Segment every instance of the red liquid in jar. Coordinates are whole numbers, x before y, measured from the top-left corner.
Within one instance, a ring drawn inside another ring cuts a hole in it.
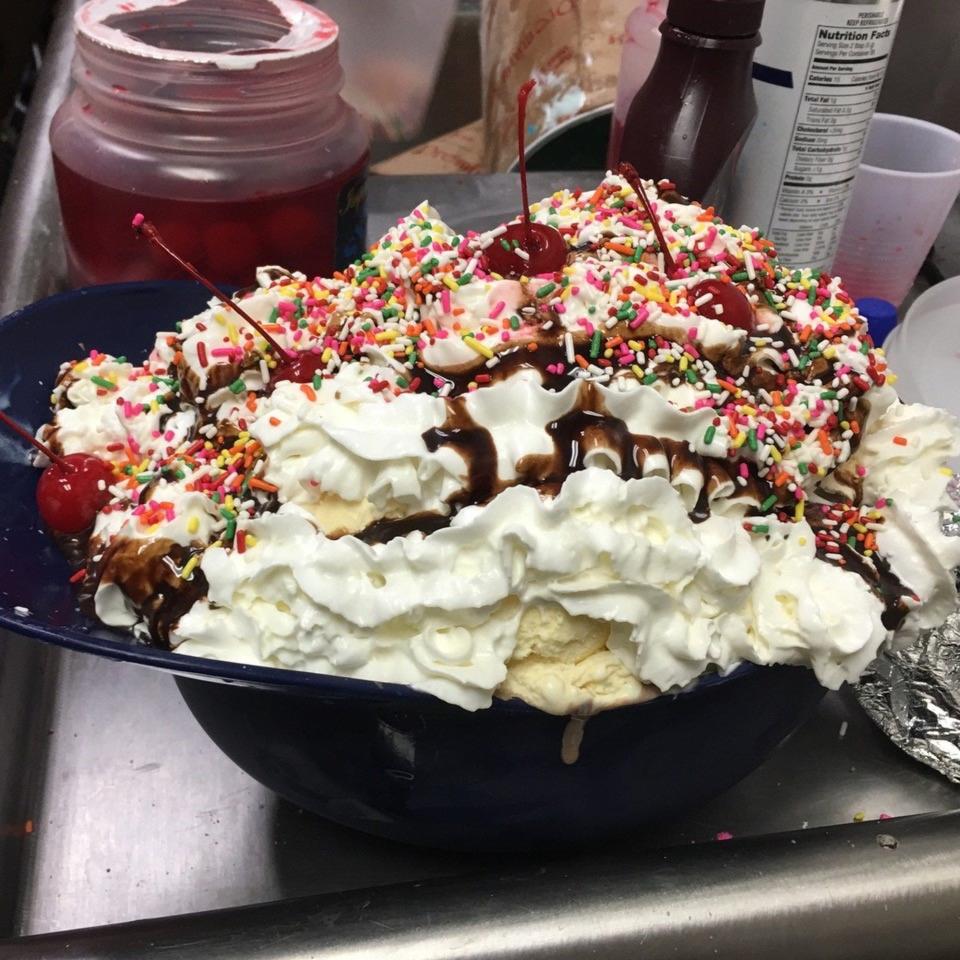
[[[151,244],[135,239],[130,230],[131,218],[143,211],[177,252],[218,284],[244,286],[253,283],[256,266],[276,264],[314,276],[328,276],[360,255],[365,247],[365,177],[368,158],[365,154],[353,166],[313,187],[238,200],[172,199],[118,189],[81,176],[55,157],[54,164],[66,239],[69,278],[73,286],[134,280],[183,279],[181,270]]]

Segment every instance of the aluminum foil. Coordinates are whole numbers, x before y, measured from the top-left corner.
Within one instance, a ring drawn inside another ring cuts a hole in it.
[[[951,478],[947,486],[947,492],[953,504],[952,509],[941,508],[941,529],[944,534],[951,537],[960,536],[960,474]]]
[[[941,773],[954,783],[960,783],[960,603],[942,627],[923,632],[916,642],[903,650],[886,652],[873,663],[856,688],[857,699],[876,724],[906,753]],[[942,531],[948,536],[960,536],[960,478],[954,478],[947,487],[955,508],[941,510]]]
[[[865,710],[890,739],[911,756],[933,768],[954,782],[960,784],[960,609],[940,628],[925,632],[917,642],[904,650],[886,653],[873,663],[856,688],[857,698]]]

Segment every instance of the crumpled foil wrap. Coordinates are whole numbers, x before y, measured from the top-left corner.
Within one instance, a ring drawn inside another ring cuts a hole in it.
[[[861,706],[890,739],[908,754],[936,770],[955,783],[960,783],[960,603],[942,627],[923,632],[916,642],[903,650],[886,652],[874,662],[855,688]],[[960,536],[960,476],[949,481],[948,491],[957,509],[941,511],[942,530],[946,536]]]
[[[954,782],[960,784],[960,609],[940,628],[924,632],[917,642],[902,651],[885,653],[873,663],[856,688],[856,695],[861,705],[888,737],[909,755],[933,768]]]

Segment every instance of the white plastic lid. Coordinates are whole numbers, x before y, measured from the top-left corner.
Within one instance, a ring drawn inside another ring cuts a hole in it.
[[[884,347],[891,370],[900,377],[895,387],[904,400],[941,407],[960,417],[960,323],[960,277],[955,277],[934,286],[915,301],[900,326],[890,337]]]

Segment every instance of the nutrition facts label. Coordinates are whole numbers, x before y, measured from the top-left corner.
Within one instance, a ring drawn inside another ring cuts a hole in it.
[[[902,0],[767,0],[761,32],[762,44],[754,58],[754,87],[758,105],[758,118],[740,158],[730,199],[720,214],[730,222],[760,226],[775,242],[783,263],[825,271],[831,269],[871,117],[877,101],[902,8]]]
[[[832,261],[871,117],[876,106],[896,28],[896,21],[867,19],[863,24],[816,23],[814,42],[800,94],[790,145],[782,173],[769,233],[786,261],[827,269]]]

